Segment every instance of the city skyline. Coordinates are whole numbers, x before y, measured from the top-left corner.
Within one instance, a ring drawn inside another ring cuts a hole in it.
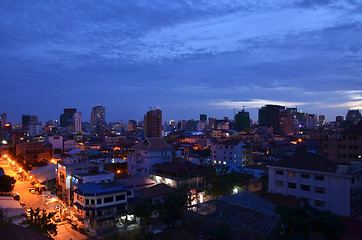
[[[327,121],[333,121],[336,115],[346,116],[348,109],[362,109],[362,21],[361,14],[362,4],[351,1],[260,1],[224,1],[139,2],[125,1],[92,2],[86,1],[52,1],[20,2],[5,1],[1,3],[0,42],[0,80],[2,87],[0,112],[8,112],[8,122],[20,123],[22,114],[38,115],[40,120],[58,119],[65,107],[76,107],[82,114],[83,121],[89,121],[91,108],[99,104],[106,107],[106,121],[140,120],[150,107],[160,106],[165,120],[197,119],[203,113],[220,119],[224,116],[233,117],[234,107],[238,112],[244,105],[251,114],[251,118],[256,122],[258,108],[267,104],[276,104],[288,107],[295,107],[306,112],[325,115]]]

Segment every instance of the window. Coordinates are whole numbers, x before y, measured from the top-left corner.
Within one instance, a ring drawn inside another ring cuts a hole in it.
[[[117,195],[116,197],[116,201],[120,201],[125,200],[125,195],[123,194],[121,195]]]
[[[108,197],[104,198],[104,203],[109,203],[114,201],[114,197],[112,196],[110,197]]]
[[[324,207],[325,206],[325,202],[324,201],[316,200],[315,201],[315,206],[320,207]]]
[[[288,176],[291,177],[295,177],[296,176],[296,172],[292,171],[289,171]]]
[[[308,174],[301,174],[301,177],[304,178],[309,179],[310,177],[310,175]]]
[[[279,175],[283,175],[283,171],[276,171],[276,174]]]
[[[127,196],[132,196],[132,191],[127,191]]]
[[[89,217],[89,211],[85,211],[87,217],[88,215]]]
[[[276,186],[278,186],[283,187],[284,183],[283,181],[276,181]]]
[[[102,198],[98,198],[97,200],[97,204],[102,204]]]
[[[91,199],[91,205],[95,205],[95,200],[93,199]]]
[[[60,172],[60,181],[64,183],[65,182],[65,178],[64,173]]]
[[[310,191],[310,186],[308,185],[301,185],[301,190],[306,191]]]
[[[318,193],[324,194],[325,192],[325,188],[319,187],[315,187],[315,192]]]
[[[324,176],[319,175],[315,175],[315,180],[324,181]]]
[[[89,199],[85,199],[85,205],[89,205]]]
[[[296,183],[292,183],[288,182],[288,188],[295,189],[296,189]]]

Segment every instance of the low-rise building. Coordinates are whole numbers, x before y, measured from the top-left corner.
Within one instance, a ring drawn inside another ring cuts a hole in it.
[[[362,168],[360,163],[356,162],[352,162],[349,166],[345,165],[339,165],[318,155],[306,152],[298,151],[293,155],[288,157],[271,166],[267,166],[269,173],[269,192],[293,196],[299,198],[312,207],[322,210],[327,210],[339,215],[353,217],[362,213],[362,208],[361,204],[362,198]]]
[[[84,183],[90,182],[97,183],[108,182],[113,181],[115,174],[111,172],[103,170],[103,165],[94,164],[90,163],[75,163],[73,164],[58,164],[56,183],[57,187],[57,193],[58,197],[69,204],[73,203],[73,193],[74,185]]]
[[[24,158],[24,162],[25,164],[34,165],[41,161],[48,162],[52,159],[53,155],[53,148],[51,144],[46,142],[22,142],[24,143],[20,143],[16,144],[16,155],[17,155],[21,154]]]
[[[243,141],[236,139],[229,139],[227,140],[219,141],[212,146],[211,149],[210,156],[211,154],[211,160],[212,164],[216,165],[239,166],[245,166],[246,164],[246,145]]]
[[[74,212],[78,219],[82,221],[86,229],[92,229],[101,232],[114,227],[121,217],[127,217],[128,210],[127,205],[134,196],[133,187],[124,185],[116,182],[111,182],[109,183],[90,183],[76,184],[74,192]]]

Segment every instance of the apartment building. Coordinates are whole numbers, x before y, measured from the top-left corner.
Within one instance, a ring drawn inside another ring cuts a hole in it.
[[[246,145],[243,141],[236,139],[228,139],[230,140],[225,140],[219,141],[212,146],[211,147],[211,160],[212,164],[216,165],[239,166],[245,166],[246,164]]]
[[[69,204],[73,203],[73,195],[74,185],[78,184],[91,182],[96,183],[108,182],[113,181],[115,174],[111,172],[103,170],[103,165],[101,165],[90,163],[75,163],[71,164],[58,164],[58,168],[57,170],[56,177],[57,193],[58,197]]]
[[[134,153],[128,153],[128,159],[127,164],[128,172],[133,176],[148,176],[152,170],[152,166],[157,163],[170,162],[172,161],[172,151],[173,147],[164,142],[162,138],[146,138],[138,144],[133,147]]]
[[[328,210],[336,214],[344,216],[353,217],[362,213],[362,168],[360,163],[351,161],[350,165],[338,165],[334,162],[326,159],[318,155],[302,151],[298,151],[293,155],[288,157],[271,166],[267,166],[269,173],[269,192],[293,196],[301,199],[310,206],[322,210]]]

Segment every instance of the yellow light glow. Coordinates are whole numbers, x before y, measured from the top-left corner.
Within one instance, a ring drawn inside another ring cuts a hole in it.
[[[119,170],[117,170],[117,174],[118,174],[122,171]]]
[[[30,179],[34,178],[32,177],[34,176],[30,176]]]

